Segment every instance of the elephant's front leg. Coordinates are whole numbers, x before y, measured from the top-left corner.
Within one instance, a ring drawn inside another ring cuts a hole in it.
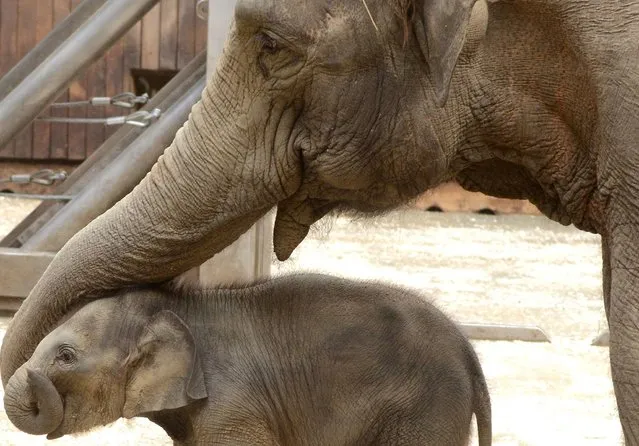
[[[612,375],[619,415],[623,430],[626,446],[639,446],[639,215],[632,218],[623,218],[621,213],[614,213],[614,221],[604,239],[602,247],[604,251],[604,295],[610,331],[610,358]]]

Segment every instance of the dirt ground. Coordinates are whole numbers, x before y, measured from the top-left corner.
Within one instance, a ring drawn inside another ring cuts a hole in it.
[[[384,279],[420,290],[457,321],[534,325],[541,326],[551,338],[552,343],[474,341],[489,382],[493,403],[494,444],[499,446],[604,445],[621,444],[621,431],[614,404],[608,359],[608,348],[590,346],[591,339],[605,326],[601,297],[601,267],[599,237],[555,224],[543,217],[527,216],[492,216],[468,214],[442,214],[408,210],[369,220],[331,219],[313,232],[287,263],[273,262],[273,274],[299,269],[328,272],[351,277]],[[82,436],[61,438],[52,442],[17,432],[0,409],[0,445],[169,445],[169,441],[159,428],[144,420],[122,421]],[[0,198],[0,238],[38,203]],[[0,337],[8,321],[0,318]]]

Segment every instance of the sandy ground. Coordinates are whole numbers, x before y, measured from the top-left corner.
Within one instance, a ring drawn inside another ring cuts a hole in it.
[[[536,325],[542,327],[551,337],[553,343],[498,342],[474,341],[490,385],[493,403],[494,444],[501,446],[528,445],[621,445],[621,432],[614,403],[608,359],[608,349],[590,346],[591,339],[605,326],[601,297],[601,265],[599,237],[555,224],[542,217],[518,216],[490,216],[467,214],[435,214],[412,210],[370,220],[332,219],[314,231],[287,263],[273,263],[274,274],[298,269],[328,272],[351,277],[384,279],[420,290],[457,321]],[[162,445],[171,444],[159,428],[144,420],[122,421],[79,437],[67,437],[51,442],[16,431],[0,410],[0,445]],[[6,233],[38,203],[0,199],[0,236]],[[0,337],[8,320],[0,318]]]

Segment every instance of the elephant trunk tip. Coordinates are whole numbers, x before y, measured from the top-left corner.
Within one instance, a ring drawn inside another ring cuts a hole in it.
[[[25,373],[20,370],[9,379],[6,389],[4,399],[5,410],[10,421],[21,431],[34,435],[42,435],[51,433],[59,427],[63,419],[63,404],[62,399],[50,379],[38,371],[27,369]]]

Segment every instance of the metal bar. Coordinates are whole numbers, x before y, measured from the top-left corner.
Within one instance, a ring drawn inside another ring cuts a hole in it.
[[[69,85],[72,79],[101,55],[159,0],[111,0],[106,3],[86,21],[54,52],[33,71],[0,102],[0,147],[3,146],[24,128]]]
[[[0,80],[0,100],[4,99],[21,81],[31,73],[47,58],[55,51],[57,47],[76,31],[76,30],[104,4],[106,0],[84,0],[78,7],[59,24],[6,74]]]
[[[550,342],[550,339],[540,327],[493,324],[463,323],[465,324],[459,324],[463,331],[470,339],[479,340],[504,341],[512,341],[517,340],[531,342]]]
[[[71,173],[66,180],[55,188],[53,192],[58,195],[69,194],[78,194],[99,172],[103,170],[142,133],[144,129],[133,127],[123,127],[106,140],[95,152]],[[141,110],[150,110],[157,107],[166,110],[183,95],[185,91],[200,80],[205,75],[206,65],[206,49],[194,58],[170,81],[158,92],[151,99]],[[0,247],[10,247],[17,248],[21,246],[65,205],[63,203],[47,201],[42,203],[27,216],[8,234],[0,242]]]
[[[55,255],[55,253],[49,252],[25,252],[18,249],[4,248],[0,248],[0,295],[15,298],[15,297],[22,298],[26,297],[44,272]]]
[[[171,107],[164,113],[159,123],[150,127],[141,135],[85,188],[78,195],[50,220],[24,244],[23,248],[27,250],[44,251],[57,251],[76,233],[98,216],[107,210],[135,187],[144,177],[174,138],[177,132],[187,120],[192,107],[200,98],[206,82],[206,77],[202,76],[199,82],[194,85]]]

